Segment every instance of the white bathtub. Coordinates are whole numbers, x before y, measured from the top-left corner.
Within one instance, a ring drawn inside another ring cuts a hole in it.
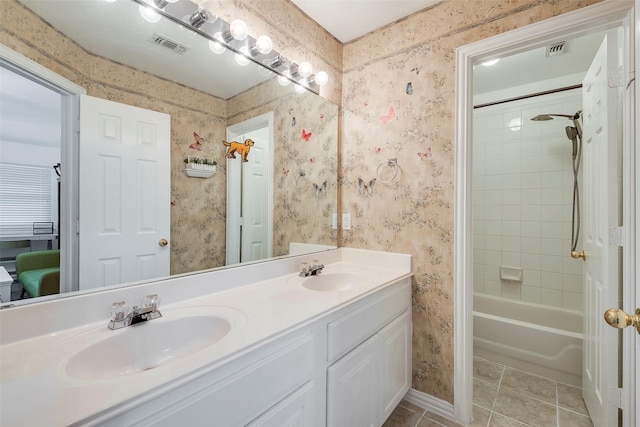
[[[527,303],[479,294],[474,294],[473,306],[474,330],[474,356],[482,358],[571,385],[581,386],[582,370],[582,313],[572,310]]]

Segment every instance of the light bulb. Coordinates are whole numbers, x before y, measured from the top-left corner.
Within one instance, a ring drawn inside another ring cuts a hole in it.
[[[211,51],[217,54],[221,54],[225,52],[226,48],[218,41],[209,40],[208,43],[209,47]]]
[[[322,71],[321,71],[316,74],[314,79],[316,83],[320,86],[323,86],[327,84],[328,82],[328,75],[326,72]]]
[[[229,30],[231,35],[237,40],[241,41],[245,40],[248,34],[248,28],[245,22],[241,20],[237,19],[232,21],[230,25],[230,29]]]
[[[261,34],[256,41],[255,47],[257,51],[265,55],[270,53],[272,51],[273,45],[272,41],[268,36],[262,35]]]
[[[298,72],[302,77],[306,79],[307,78],[312,74],[313,70],[313,69],[312,65],[308,62],[302,62],[298,67]]]
[[[140,5],[139,8],[139,12],[142,17],[147,21],[151,23],[156,23],[160,21],[161,17],[161,15],[156,12],[152,7]]]
[[[289,76],[289,72],[287,71],[285,71],[282,73],[283,74],[278,76],[278,83],[282,86],[288,86],[291,82],[287,77]]]
[[[248,50],[246,46],[240,49],[240,53],[236,53],[235,56],[235,60],[238,65],[244,66],[248,65],[250,61],[247,57],[248,53]]]
[[[303,93],[305,92],[305,88],[301,85],[300,84],[296,84],[294,87],[295,91],[298,93]]]

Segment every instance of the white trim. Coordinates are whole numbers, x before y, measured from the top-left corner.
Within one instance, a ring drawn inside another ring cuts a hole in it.
[[[575,36],[579,34],[620,25],[628,29],[630,15],[633,11],[633,2],[628,1],[606,0],[600,3],[542,21],[458,48],[456,54],[456,145],[455,149],[456,163],[455,199],[454,288],[454,411],[456,422],[467,423],[472,419],[472,341],[473,337],[472,320],[472,256],[471,221],[472,220],[470,186],[471,137],[468,130],[472,129],[471,109],[472,105],[472,64],[493,56],[501,56],[518,53],[544,44],[559,37]],[[628,417],[623,423],[624,427],[635,425]],[[631,196],[628,186],[624,195],[625,199]],[[633,372],[625,371],[625,377],[631,377]],[[625,290],[632,285],[626,280]],[[634,264],[631,258],[627,264]],[[629,415],[630,411],[624,411]]]
[[[454,420],[454,406],[450,403],[425,393],[411,388],[407,393],[404,398],[407,402],[417,405],[426,410],[452,421]]]
[[[226,137],[229,142],[241,135],[260,128],[268,127],[269,139],[269,162],[267,168],[268,181],[267,212],[267,220],[270,225],[268,229],[267,242],[268,250],[267,257],[273,257],[273,176],[274,154],[274,111],[266,113],[227,127]],[[241,191],[238,180],[231,179],[236,169],[238,174],[241,166],[240,162],[230,162],[227,158],[227,202],[226,265],[234,264],[240,262],[239,258],[241,241],[240,236],[240,217],[239,204],[234,201],[233,196],[241,197]]]
[[[62,95],[61,118],[61,161],[63,165],[63,177],[61,181],[60,207],[61,211],[60,228],[62,232],[59,242],[61,253],[61,262],[60,293],[70,292],[78,289],[78,237],[76,231],[76,225],[79,209],[78,187],[79,149],[79,135],[77,131],[79,120],[79,96],[86,94],[86,90],[82,87],[61,76],[32,60],[16,52],[4,45],[0,44],[0,64]]]

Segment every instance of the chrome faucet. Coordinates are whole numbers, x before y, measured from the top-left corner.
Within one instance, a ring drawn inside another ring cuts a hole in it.
[[[113,303],[111,309],[111,319],[108,328],[114,330],[161,317],[163,316],[158,309],[160,300],[157,294],[156,294],[146,296],[142,304],[142,307],[135,306],[129,311],[124,301]]]
[[[318,260],[313,260],[311,266],[308,265],[308,263],[304,262],[301,265],[301,270],[299,274],[300,277],[306,277],[313,276],[317,275],[321,273],[325,265],[319,264]]]

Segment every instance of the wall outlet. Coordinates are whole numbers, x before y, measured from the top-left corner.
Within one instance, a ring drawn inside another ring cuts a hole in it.
[[[342,216],[342,229],[345,230],[350,230],[351,228],[351,218],[349,213],[343,213]]]
[[[332,216],[332,229],[334,229],[334,230],[338,228],[338,215],[337,213],[333,213]]]

